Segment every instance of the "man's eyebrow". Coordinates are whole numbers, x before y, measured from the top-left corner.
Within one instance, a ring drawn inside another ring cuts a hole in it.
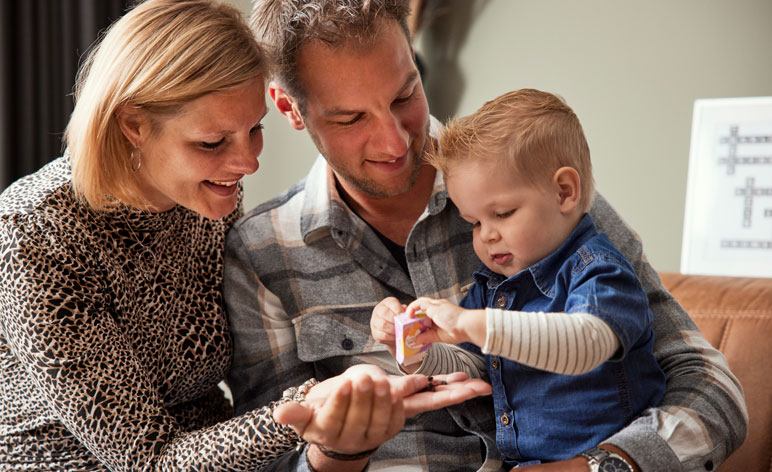
[[[408,75],[408,76],[402,87],[400,89],[397,95],[400,95],[414,83],[418,78],[419,73],[415,70]]]
[[[339,108],[333,108],[325,111],[323,114],[326,117],[346,115],[356,115],[362,111],[356,110],[350,110]],[[417,80],[418,76],[418,71],[412,71],[408,76],[406,80],[398,91],[397,96],[401,95],[412,84]]]

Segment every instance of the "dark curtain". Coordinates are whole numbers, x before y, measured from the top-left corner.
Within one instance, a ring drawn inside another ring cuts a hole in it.
[[[0,192],[20,177],[33,172],[62,153],[61,137],[73,107],[72,92],[79,61],[102,30],[126,11],[130,0],[0,0]]]

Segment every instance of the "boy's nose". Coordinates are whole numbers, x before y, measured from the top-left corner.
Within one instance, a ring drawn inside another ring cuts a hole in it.
[[[491,225],[481,225],[480,236],[482,240],[487,242],[494,241],[498,238],[498,231]]]

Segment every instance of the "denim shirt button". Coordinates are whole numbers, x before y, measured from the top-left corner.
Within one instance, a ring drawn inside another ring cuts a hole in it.
[[[348,338],[344,338],[342,342],[341,343],[342,348],[345,350],[349,350],[353,349],[354,345],[354,341]]]
[[[497,357],[494,357],[492,360],[492,368],[497,371],[499,363]]]
[[[499,308],[504,308],[506,305],[506,296],[503,295],[497,300],[497,304]]]
[[[500,420],[502,424],[506,426],[509,425],[510,420],[508,416],[505,414],[501,416]]]

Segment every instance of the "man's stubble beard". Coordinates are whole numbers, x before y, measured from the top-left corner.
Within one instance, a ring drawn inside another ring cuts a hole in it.
[[[389,198],[404,194],[411,190],[417,181],[423,162],[423,157],[429,138],[429,120],[427,120],[423,135],[423,142],[414,160],[409,179],[406,186],[395,189],[389,189],[369,178],[360,178],[355,176],[344,167],[333,164],[321,150],[321,142],[316,134],[307,128],[309,135],[317,148],[327,161],[328,165],[332,168],[337,178],[344,180],[350,185],[359,191],[372,197],[381,198]]]

